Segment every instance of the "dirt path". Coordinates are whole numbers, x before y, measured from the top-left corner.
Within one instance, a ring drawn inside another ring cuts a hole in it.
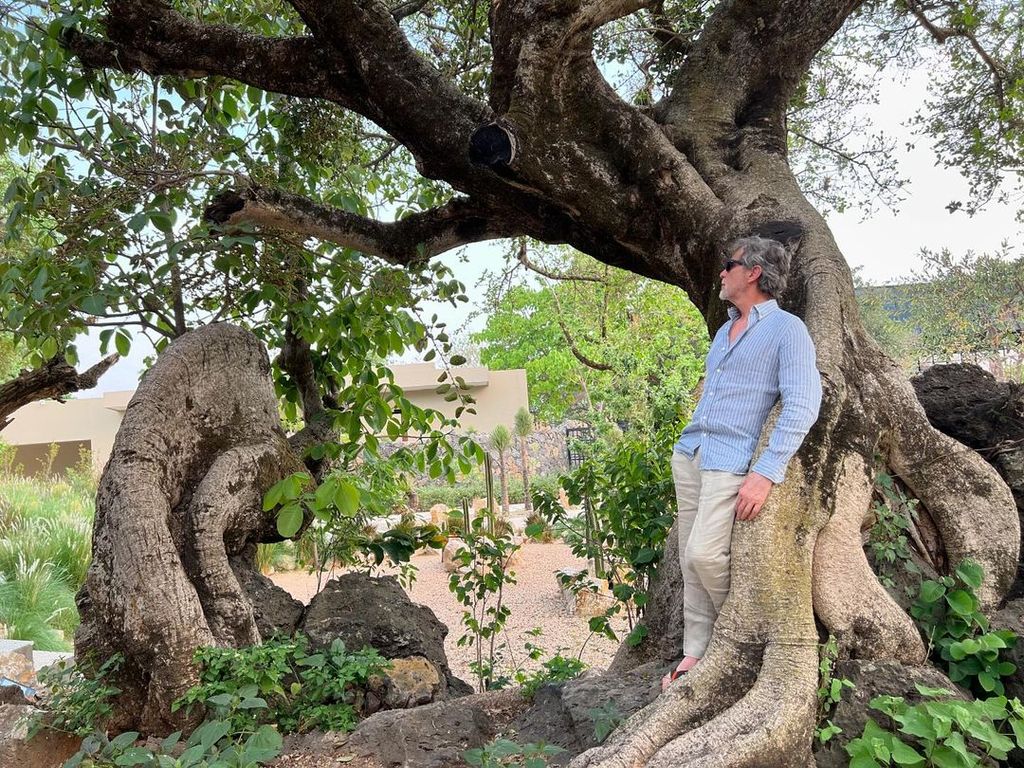
[[[525,669],[537,668],[538,664],[525,658],[524,644],[530,642],[545,648],[545,659],[561,648],[564,655],[578,655],[582,647],[582,660],[591,667],[601,669],[608,665],[617,647],[617,643],[590,633],[586,618],[569,615],[562,604],[554,571],[568,567],[579,567],[586,564],[573,556],[568,546],[559,542],[547,544],[531,542],[524,545],[513,568],[518,583],[506,588],[504,601],[512,611],[502,640],[501,667],[506,672],[520,665]],[[449,574],[442,568],[438,551],[414,556],[412,561],[418,570],[416,581],[407,592],[414,602],[429,606],[449,630],[445,646],[450,665],[456,675],[472,684],[474,679],[468,664],[475,659],[475,650],[467,646],[459,647],[456,642],[463,633],[461,622],[463,608],[448,588]],[[308,602],[317,589],[317,577],[300,571],[272,574],[271,579],[302,602]],[[529,630],[539,627],[543,632],[538,638],[528,635]],[[625,636],[625,621],[616,624],[616,631]]]

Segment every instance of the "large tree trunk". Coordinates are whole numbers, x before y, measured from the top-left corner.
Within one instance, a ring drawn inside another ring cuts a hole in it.
[[[866,334],[859,319],[849,270],[823,220],[805,200],[787,164],[786,111],[813,58],[862,2],[858,0],[721,0],[672,72],[669,96],[649,109],[626,104],[602,76],[592,56],[593,34],[600,26],[649,4],[641,0],[505,0],[491,4],[492,77],[487,105],[463,94],[413,49],[388,6],[375,0],[290,1],[308,27],[308,38],[260,38],[186,18],[158,0],[112,0],[106,40],[69,32],[68,42],[85,64],[188,76],[224,76],[298,98],[324,98],[367,117],[410,149],[423,176],[445,180],[461,193],[443,206],[388,223],[373,221],[277,190],[247,190],[233,198],[221,217],[319,238],[410,265],[462,244],[502,236],[526,236],[572,246],[604,262],[681,286],[714,329],[726,318],[716,287],[722,248],[729,239],[780,221],[795,252],[793,276],[781,304],[804,318],[816,345],[825,394],[820,419],[758,519],[735,525],[731,589],[707,654],[698,667],[619,728],[606,744],[577,758],[577,767],[807,765],[815,713],[817,619],[849,656],[919,662],[925,651],[914,625],[876,581],[861,546],[860,530],[869,506],[876,455],[920,500],[921,523],[934,528],[947,564],[974,557],[986,570],[981,596],[986,609],[996,605],[1012,581],[1017,562],[1018,521],[1008,488],[978,456],[931,428],[905,378]],[[105,597],[116,630],[142,570],[132,562],[132,577],[110,589],[115,569],[97,570],[89,587]],[[163,521],[182,481],[175,479],[157,494],[162,467],[146,467],[149,520]],[[125,553],[176,562],[182,558],[163,522],[134,524],[163,535]],[[678,567],[671,554],[652,605],[680,605]],[[650,639],[658,653],[671,651],[679,629],[668,622]],[[166,458],[174,479],[192,470],[189,452]],[[198,597],[169,619],[201,618]],[[187,625],[169,628],[170,637],[192,639]],[[173,681],[150,655],[155,679]],[[117,460],[138,463],[138,454],[126,449]]]
[[[921,501],[920,514],[938,529],[949,564],[971,557],[986,569],[980,596],[986,611],[994,608],[1013,582],[1017,565],[1019,526],[1010,492],[988,465],[973,452],[931,428],[907,379],[864,332],[856,309],[851,276],[823,220],[804,201],[781,158],[745,172],[742,183],[730,188],[738,211],[756,211],[750,221],[781,219],[800,222],[805,230],[783,306],[804,317],[815,343],[825,391],[820,418],[790,466],[786,481],[774,489],[760,517],[734,527],[731,591],[718,620],[708,652],[697,668],[622,727],[603,746],[576,759],[573,767],[807,765],[815,720],[818,634],[814,617],[839,640],[841,653],[854,658],[892,659],[912,664],[924,662],[925,650],[915,625],[879,584],[865,556],[860,537],[871,499],[876,454]],[[678,561],[670,555],[662,581],[677,584]],[[653,639],[658,653],[680,652]],[[629,655],[620,654],[619,669],[630,665]]]
[[[281,429],[265,348],[253,335],[234,326],[219,324],[193,331],[173,343],[145,376],[129,405],[98,488],[91,567],[77,599],[82,621],[75,638],[77,656],[102,662],[117,652],[125,656],[124,666],[113,682],[123,691],[117,701],[118,727],[165,733],[188,721],[185,711],[172,714],[170,704],[198,680],[192,658],[197,647],[215,645],[236,647],[260,641],[251,606],[231,566],[246,568],[257,542],[279,540],[273,515],[262,511],[262,496],[274,482],[302,467]]]

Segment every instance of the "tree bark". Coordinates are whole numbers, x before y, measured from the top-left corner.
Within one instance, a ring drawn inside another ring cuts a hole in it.
[[[32,402],[47,399],[60,399],[72,393],[93,388],[104,373],[117,362],[119,356],[115,354],[108,356],[84,372],[79,374],[73,366],[69,365],[62,354],[55,356],[40,368],[21,371],[16,378],[0,386],[0,431],[10,423],[10,416],[18,409]]]
[[[628,0],[504,0],[491,4],[492,79],[488,105],[462,95],[415,53],[385,4],[372,0],[290,1],[310,28],[309,40],[266,40],[185,19],[157,0],[111,0],[106,41],[72,34],[69,45],[87,63],[157,73],[222,75],[277,92],[332,100],[373,120],[411,150],[423,175],[445,180],[468,199],[457,204],[472,220],[471,231],[459,231],[439,208],[407,227],[386,227],[317,209],[283,196],[259,198],[288,203],[297,231],[327,232],[398,262],[411,252],[408,237],[422,238],[431,251],[479,238],[481,230],[569,244],[603,262],[681,286],[715,330],[726,316],[716,285],[722,248],[730,238],[757,230],[790,231],[794,270],[780,304],[804,319],[815,343],[825,393],[820,418],[757,520],[735,524],[731,590],[702,663],[625,723],[604,745],[577,758],[573,766],[803,766],[809,763],[816,702],[818,625],[837,636],[843,655],[920,663],[925,650],[912,622],[878,584],[861,547],[860,531],[868,509],[876,457],[917,496],[951,567],[970,556],[986,570],[980,596],[986,610],[995,607],[1014,579],[1020,526],[1008,488],[978,456],[931,428],[906,379],[863,330],[850,272],[823,219],[805,200],[786,161],[786,109],[811,60],[861,2],[854,0],[722,0],[672,76],[672,94],[649,110],[626,104],[604,79],[592,56],[594,29],[645,4]],[[232,621],[206,621],[201,595],[186,577],[166,519],[187,474],[214,461],[196,436],[160,462],[136,468],[142,454],[128,436],[101,494],[103,515],[120,520],[116,539],[96,538],[108,570],[112,546],[122,547],[123,574],[98,568],[87,586],[105,603],[92,620],[111,615],[110,628],[143,626],[151,648],[161,635],[129,608],[142,574],[141,560],[165,559],[175,569],[177,594],[161,621],[177,652],[220,629],[235,638],[247,630]],[[481,167],[470,162],[471,138],[483,125],[507,138],[508,160]],[[161,667],[166,642],[157,659],[137,645],[135,675],[152,675],[160,692],[178,690],[183,680]],[[680,606],[678,562],[670,549],[650,606]],[[664,621],[649,642],[658,656],[678,653],[678,626]],[[265,204],[245,203],[233,217],[268,215]],[[155,719],[168,694],[148,698],[147,716]],[[620,654],[617,665],[634,664],[636,655]],[[167,417],[149,404],[157,422]]]
[[[266,351],[253,335],[234,326],[217,324],[188,333],[168,347],[144,378],[128,406],[98,488],[92,562],[77,601],[82,620],[75,637],[76,655],[101,663],[119,651],[126,661],[113,682],[122,691],[117,701],[117,727],[164,733],[190,722],[184,710],[172,714],[170,705],[198,680],[192,657],[198,647],[216,645],[235,647],[259,642],[253,611],[230,564],[251,557],[255,543],[278,540],[274,514],[262,511],[262,497],[271,484],[302,467],[281,430]]]

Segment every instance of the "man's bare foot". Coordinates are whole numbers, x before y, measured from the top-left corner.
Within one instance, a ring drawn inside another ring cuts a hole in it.
[[[662,691],[665,691],[672,682],[690,670],[700,661],[699,657],[686,656],[679,663],[673,672],[667,674],[662,678],[661,685]]]

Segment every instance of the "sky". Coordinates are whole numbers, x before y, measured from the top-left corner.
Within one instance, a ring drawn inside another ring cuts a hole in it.
[[[867,216],[860,208],[828,216],[828,223],[851,268],[860,267],[862,277],[873,284],[897,281],[920,268],[920,250],[948,248],[958,255],[967,251],[992,252],[1008,241],[1018,256],[1023,225],[1015,220],[1017,207],[993,204],[972,217],[963,212],[949,213],[944,206],[952,200],[968,198],[967,184],[957,171],[936,166],[934,150],[928,140],[912,136],[904,125],[924,99],[928,74],[922,70],[903,75],[901,82],[888,79],[879,84],[879,103],[867,109],[874,126],[897,138],[899,173],[911,180],[904,191],[905,198],[895,212],[880,205]],[[449,304],[430,304],[425,309],[426,317],[435,312],[448,323],[449,332],[464,329],[478,295],[474,290],[484,270],[500,268],[504,249],[493,244],[467,247],[464,260],[449,254],[447,262],[466,286],[471,302],[453,309]],[[116,364],[101,380],[99,386],[82,396],[97,396],[105,392],[135,388],[146,355],[152,352],[141,336],[129,356]],[[98,337],[80,340],[81,369],[99,359]],[[469,329],[481,328],[482,318],[477,318]],[[905,148],[909,142],[915,143],[912,149]]]

